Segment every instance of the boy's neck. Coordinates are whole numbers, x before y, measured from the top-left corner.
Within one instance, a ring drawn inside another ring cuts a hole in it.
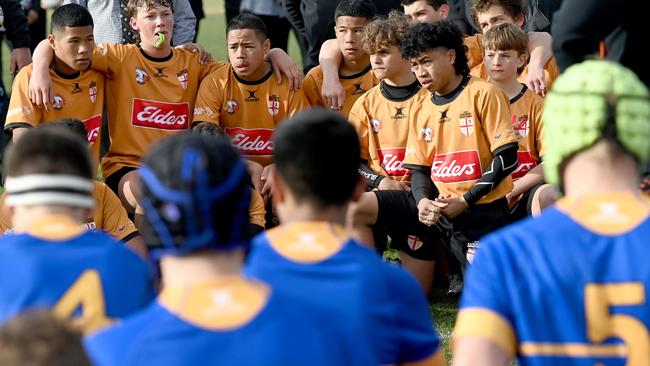
[[[442,90],[436,91],[435,94],[441,96],[447,95],[448,94],[452,92],[460,85],[463,80],[463,75],[461,74],[456,74],[454,73],[449,79],[446,87]]]
[[[414,83],[417,79],[415,75],[408,69],[402,71],[397,75],[393,77],[383,79],[388,85],[397,87],[401,87],[408,86]]]
[[[242,76],[238,74],[236,68],[233,67],[238,78],[247,82],[256,82],[260,80],[270,71],[271,71],[271,66],[268,62],[264,62],[260,68],[250,75],[248,76]]]
[[[573,157],[566,165],[563,174],[564,189],[566,196],[577,198],[594,194],[622,192],[628,192],[636,194],[639,192],[638,183],[638,169],[637,165],[633,159],[629,157],[620,157],[609,159],[598,159],[582,153]]]
[[[160,264],[163,286],[177,286],[182,287],[205,282],[226,277],[240,276],[243,266],[245,255],[243,249],[234,249],[229,251],[224,251],[204,250],[191,254],[176,256],[166,256],[162,257]]]
[[[68,65],[59,58],[55,54],[52,61],[51,66],[52,68],[60,74],[65,75],[74,75],[79,73],[81,71],[74,69]]]
[[[68,222],[80,225],[83,225],[87,218],[86,211],[80,208],[67,206],[48,206],[40,205],[38,206],[17,206],[13,209],[13,213],[11,219],[13,229],[17,232],[26,232],[33,228],[34,224],[49,219],[47,218],[55,216],[60,217],[65,217]]]
[[[303,203],[299,204],[291,205],[291,207],[283,207],[278,210],[278,215],[282,224],[287,224],[297,222],[311,221],[326,222],[337,224],[344,226],[346,225],[346,216],[348,205],[338,206],[333,206],[322,208],[318,208],[308,204]]]
[[[349,76],[357,74],[365,70],[370,66],[370,62],[369,55],[368,55],[358,60],[349,60],[344,57],[341,65],[339,69],[339,74],[342,76]]]
[[[163,47],[159,49],[152,45],[151,45],[140,43],[140,46],[143,51],[144,52],[149,56],[153,57],[154,58],[163,58],[168,57],[172,52],[172,50],[171,46],[163,46]]]
[[[493,85],[497,86],[507,94],[509,99],[516,97],[521,91],[524,86],[517,80],[515,75],[512,79],[503,81],[496,81],[492,79],[490,81]]]

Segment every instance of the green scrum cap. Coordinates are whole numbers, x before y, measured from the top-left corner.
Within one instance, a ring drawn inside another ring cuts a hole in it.
[[[641,162],[647,161],[650,157],[650,98],[648,90],[633,72],[617,63],[603,60],[588,60],[570,67],[554,82],[552,90],[546,97],[543,115],[544,171],[546,181],[559,187],[561,186],[561,165],[566,159],[583,150],[587,149],[603,138],[609,139],[618,143],[629,153]]]

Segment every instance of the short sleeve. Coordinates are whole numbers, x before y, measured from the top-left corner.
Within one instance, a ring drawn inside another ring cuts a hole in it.
[[[196,98],[193,116],[193,123],[204,121],[213,123],[219,125],[220,114],[223,96],[222,92],[218,86],[217,78],[221,77],[222,73],[217,71],[212,73],[202,80]]]
[[[369,160],[369,137],[368,122],[369,118],[363,102],[365,99],[362,95],[354,104],[348,116],[348,119],[355,128],[358,134],[361,150],[361,159],[365,160]]]
[[[4,129],[9,130],[22,127],[39,127],[43,114],[40,108],[34,106],[29,99],[28,92],[30,73],[27,68],[23,68],[18,74],[15,79],[12,87],[12,91]]]
[[[97,224],[105,231],[118,240],[124,240],[130,236],[137,232],[137,230],[134,224],[129,218],[117,195],[105,185],[103,183],[101,188],[97,187],[96,189],[102,189],[102,222]]]
[[[303,82],[302,89],[308,101],[311,106],[324,106],[324,105],[321,99],[320,89],[321,85],[316,81],[314,74],[316,71],[314,67],[306,76]]]
[[[488,142],[490,151],[494,152],[498,148],[509,143],[517,142],[517,136],[514,132],[512,123],[508,97],[504,92],[497,88],[488,84],[489,87],[481,90],[482,95],[479,105],[480,122],[482,123],[485,135]]]

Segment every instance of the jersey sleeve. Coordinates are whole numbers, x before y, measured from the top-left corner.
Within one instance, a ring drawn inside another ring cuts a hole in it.
[[[102,217],[103,221],[101,224],[102,229],[117,239],[125,242],[129,240],[134,236],[137,235],[137,230],[133,222],[130,220],[126,211],[122,205],[119,199],[111,189],[104,185],[102,201]]]
[[[437,335],[426,298],[421,288],[414,278],[403,270],[398,268],[390,268],[394,275],[390,285],[392,298],[395,303],[395,319],[394,323],[397,328],[393,334],[399,345],[398,363],[424,361],[434,356],[440,348],[440,341]]]
[[[482,240],[480,249],[468,271],[459,312],[454,331],[454,339],[459,339],[465,336],[477,336],[492,342],[498,346],[512,358],[515,354],[516,348],[516,337],[510,307],[512,303],[507,287],[503,280],[503,271],[511,267],[506,258],[500,254],[504,246],[503,239],[497,234]]]
[[[221,77],[222,73],[219,70],[212,73],[202,80],[197,94],[193,116],[193,123],[204,121],[213,123],[219,125],[220,114],[223,101],[223,96],[222,91],[217,80]]]
[[[264,202],[260,193],[253,189],[251,189],[251,199],[249,213],[250,223],[260,226],[264,228],[266,224],[266,218],[265,220],[266,211],[264,206]]]
[[[404,161],[405,167],[412,169],[418,166],[431,167],[432,163],[433,149],[433,142],[434,140],[432,134],[435,133],[432,128],[422,127],[424,125],[419,123],[414,123],[409,130]]]
[[[348,116],[348,119],[355,128],[358,134],[361,150],[361,159],[365,160],[369,160],[369,137],[368,122],[369,118],[364,107],[363,100],[365,99],[362,95],[354,104]]]
[[[477,34],[470,36],[466,36],[464,39],[464,44],[467,48],[468,65],[470,69],[474,68],[475,66],[480,65],[483,61],[483,49],[481,45],[481,39],[482,35]]]
[[[311,106],[324,106],[324,105],[321,99],[320,86],[315,77],[311,70],[306,76],[303,82],[303,84],[301,89],[304,93],[308,101]]]
[[[104,73],[106,75],[114,75],[118,73],[120,65],[123,63],[129,52],[127,45],[111,44],[104,43],[102,44],[97,44],[93,52],[91,68],[94,70]]]
[[[305,95],[303,91],[301,89],[293,91],[290,91],[290,98],[287,111],[288,116],[293,116],[301,110],[309,108],[311,104],[310,104]]]
[[[489,147],[490,151],[494,152],[499,147],[513,142],[517,142],[517,137],[513,129],[508,97],[504,92],[493,86],[491,86],[482,92],[480,104],[480,118]]]
[[[1,209],[5,205],[6,193],[7,192],[3,192],[1,196],[0,194],[0,235],[3,235],[11,231],[12,227],[12,224],[10,218],[5,212],[6,210]]]
[[[541,162],[541,159],[544,155],[543,143],[542,139],[543,127],[542,115],[543,109],[543,101],[539,103],[536,103],[532,111],[531,121],[533,125],[535,136],[535,149]]]
[[[202,80],[209,75],[223,68],[228,66],[228,62],[222,61],[214,61],[207,64],[201,65],[200,66],[200,73],[199,80]]]
[[[42,119],[43,114],[41,109],[34,106],[31,102],[28,95],[28,89],[30,74],[26,68],[23,68],[16,77],[13,84],[11,96],[4,128],[5,131],[23,127],[35,127],[39,126]]]

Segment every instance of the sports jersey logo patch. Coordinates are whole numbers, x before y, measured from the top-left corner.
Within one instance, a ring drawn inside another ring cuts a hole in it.
[[[362,83],[353,83],[354,88],[355,88],[352,93],[352,95],[356,95],[363,94],[367,91],[366,90],[362,88]]]
[[[88,223],[87,221],[86,225],[85,225],[88,230],[93,231],[97,229],[97,228],[96,224],[93,218],[91,217],[92,218],[88,218]]]
[[[372,130],[375,133],[379,133],[380,130],[382,125],[381,121],[375,118],[371,118],[370,122]]]
[[[179,81],[182,88],[185,89],[187,88],[189,79],[189,73],[187,69],[182,69],[181,71],[177,73],[177,77]]]
[[[453,183],[458,183],[472,181],[479,179],[482,175],[482,170],[479,155],[477,150],[471,150],[438,155],[434,156],[431,171],[431,177],[434,182]]]
[[[431,128],[424,128],[421,130],[421,134],[425,142],[431,142],[432,140],[432,132]]]
[[[395,177],[401,177],[406,176],[411,174],[410,170],[404,168],[404,164],[403,161],[405,157],[406,148],[395,148],[391,149],[383,149],[377,151],[379,157],[381,161],[381,166],[386,172],[388,176]]]
[[[148,82],[149,76],[146,71],[138,67],[136,67],[135,72],[135,81],[139,84],[144,85],[147,80]]]
[[[65,102],[63,98],[64,97],[58,96],[60,95],[55,95],[53,98],[53,108],[56,110],[61,110],[65,106]]]
[[[97,92],[97,85],[95,81],[91,81],[89,85],[89,97],[92,103],[94,103],[96,102]]]
[[[533,158],[529,151],[518,151],[518,164],[516,169],[511,175],[514,180],[518,179],[522,177],[532,169],[537,166],[537,162]]]
[[[394,107],[395,111],[395,114],[390,118],[393,119],[404,119],[408,117],[403,113],[403,109],[406,107]]]
[[[234,100],[228,100],[226,103],[226,109],[227,113],[232,114],[236,113],[239,109],[239,107],[238,103]]]
[[[474,126],[473,119],[471,114],[472,113],[464,112],[458,117],[460,118],[459,123],[460,130],[462,134],[466,136],[470,136],[474,130]]]
[[[279,97],[275,95],[272,95],[268,97],[268,99],[267,103],[269,114],[270,112],[271,116],[275,116],[279,113],[280,107]]]
[[[29,106],[25,105],[24,106],[13,108],[8,110],[6,117],[7,119],[21,113],[26,116],[30,115],[32,113],[32,109]]]
[[[271,156],[273,153],[273,143],[271,139],[274,129],[257,129],[231,128],[227,127],[225,130],[226,134],[231,138],[233,145],[239,149],[244,155],[255,156]]]
[[[444,123],[449,121],[451,119],[447,116],[448,110],[442,110],[444,111],[439,111],[440,115],[440,117],[438,122],[440,123]]]
[[[165,73],[165,67],[160,68],[156,67],[154,67],[156,70],[156,74],[155,72],[154,77],[168,77]]]
[[[529,120],[528,115],[524,115],[520,117],[515,116],[517,115],[512,115],[512,120],[513,128],[515,133],[519,138],[523,138],[527,137],[529,130]]]
[[[407,238],[407,243],[411,250],[415,251],[421,248],[423,244],[423,243],[417,236],[413,235],[409,235]]]
[[[255,102],[259,101],[259,97],[258,99],[256,95],[255,96],[256,90],[245,90],[247,91],[249,95],[248,96],[245,100],[247,102]]]
[[[81,92],[82,90],[79,84],[80,83],[73,83],[75,84],[73,90],[72,89],[71,94],[76,94]]]
[[[184,130],[188,128],[189,112],[189,103],[165,103],[154,101],[135,98],[133,100],[131,123],[135,126],[165,130]]]
[[[86,126],[88,143],[92,143],[95,142],[100,132],[102,121],[102,115],[96,115],[83,121],[84,125]]]

